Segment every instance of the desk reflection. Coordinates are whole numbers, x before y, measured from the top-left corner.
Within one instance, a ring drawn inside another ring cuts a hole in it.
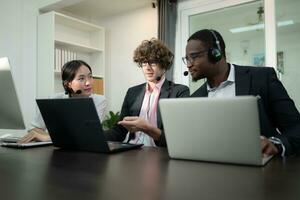
[[[83,152],[75,151],[70,151],[59,149],[55,149],[52,153],[48,167],[46,175],[47,183],[43,189],[43,193],[47,196],[57,197],[57,198],[61,197],[61,194],[74,196],[79,197],[84,193],[86,199],[94,199],[101,195],[102,185],[105,184],[107,167],[109,163],[108,155],[96,153]]]
[[[24,150],[6,149],[0,148],[0,191],[1,199],[18,200],[29,199],[33,200],[68,199],[76,200],[89,199],[114,199],[135,200],[170,199],[174,200],[181,199],[230,199],[257,200],[266,199],[279,200],[286,199],[300,199],[300,192],[299,188],[300,182],[300,157],[290,157],[285,160],[280,157],[273,158],[265,167],[258,167],[188,161],[169,159],[166,148],[144,148],[110,155],[106,154],[60,150],[53,147],[44,147],[33,149]]]

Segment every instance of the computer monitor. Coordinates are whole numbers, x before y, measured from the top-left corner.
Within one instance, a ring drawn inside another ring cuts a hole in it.
[[[22,113],[13,79],[10,66],[9,61],[7,57],[2,57],[4,58],[0,58],[0,97],[0,129],[25,129],[25,126]]]

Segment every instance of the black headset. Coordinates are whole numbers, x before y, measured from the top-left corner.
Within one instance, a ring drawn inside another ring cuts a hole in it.
[[[220,42],[217,37],[214,30],[208,30],[210,31],[214,41],[212,42],[214,43],[212,47],[208,49],[208,59],[209,59],[211,63],[215,63],[221,60],[222,56],[222,50],[221,52]]]

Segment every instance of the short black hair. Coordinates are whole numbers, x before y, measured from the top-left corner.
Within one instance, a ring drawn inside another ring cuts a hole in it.
[[[90,71],[92,74],[92,70],[90,66],[85,62],[81,60],[73,60],[64,64],[61,70],[61,75],[63,87],[65,91],[65,94],[71,94],[73,93],[72,89],[68,87],[68,83],[69,83],[74,80],[76,74],[78,70],[81,66],[86,66]]]
[[[219,41],[220,47],[222,49],[220,49],[223,56],[226,57],[225,50],[226,47],[225,44],[224,40],[220,33],[218,31],[211,29],[203,29],[194,33],[189,37],[187,41],[189,42],[191,40],[199,40],[202,42],[203,42],[207,49],[212,48],[218,48],[216,42],[216,40],[213,34],[214,33],[216,37]]]

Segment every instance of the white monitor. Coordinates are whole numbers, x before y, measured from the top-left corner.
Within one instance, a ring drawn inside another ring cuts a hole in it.
[[[8,58],[6,57],[2,57],[4,58],[0,58],[0,129],[25,129],[25,126],[19,102],[18,97],[14,83]]]

